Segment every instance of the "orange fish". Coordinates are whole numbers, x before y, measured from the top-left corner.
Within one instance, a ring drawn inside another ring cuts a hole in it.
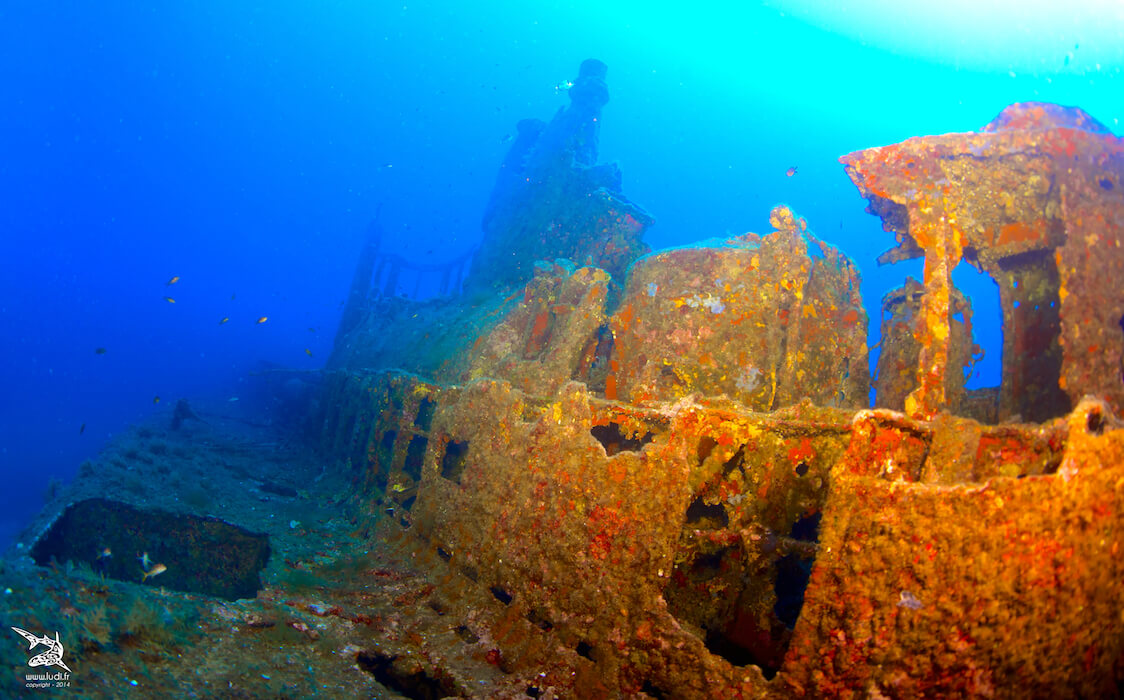
[[[153,400],[154,405],[155,404],[158,404],[160,401],[161,400],[159,396],[155,396]]]
[[[157,563],[150,569],[144,572],[142,578],[142,582],[146,581],[148,577],[154,577],[167,571],[167,567],[161,563]]]
[[[172,304],[176,303],[174,299],[170,297],[164,297],[164,300],[169,303],[173,303]]]
[[[219,321],[219,325],[225,324],[225,323],[229,321],[229,317],[224,317]]]
[[[167,281],[165,286],[169,286],[176,283],[180,280],[180,276],[174,276]]]
[[[102,559],[107,559],[112,557],[112,553],[110,547],[104,547],[98,555],[97,559],[101,560]]]
[[[261,324],[267,321],[268,317],[264,316],[259,318],[256,322],[257,324]]]
[[[311,350],[311,349],[306,348],[305,351],[306,354],[311,357],[313,354]]]
[[[786,176],[791,177],[797,174],[797,166],[793,166],[789,168],[785,171]]]

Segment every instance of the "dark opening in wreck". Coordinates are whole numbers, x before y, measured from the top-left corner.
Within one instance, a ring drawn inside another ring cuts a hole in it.
[[[70,505],[31,549],[32,558],[39,566],[68,562],[85,565],[110,578],[229,599],[254,598],[262,586],[260,576],[270,557],[269,535],[253,533],[218,519],[139,508],[121,502],[103,499],[89,499]]]

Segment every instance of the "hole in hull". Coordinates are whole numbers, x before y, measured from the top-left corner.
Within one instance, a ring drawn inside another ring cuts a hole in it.
[[[639,452],[644,446],[652,441],[654,437],[653,433],[647,432],[637,438],[627,437],[623,434],[620,424],[612,422],[607,425],[597,425],[592,427],[590,431],[594,438],[598,440],[604,448],[609,457],[623,451]]]
[[[714,527],[725,527],[729,525],[729,518],[723,506],[719,504],[710,505],[706,504],[701,496],[693,501],[688,507],[686,513],[686,522],[692,524],[700,523],[704,521],[711,521],[707,526]]]
[[[413,658],[374,651],[360,651],[356,657],[356,662],[361,669],[373,675],[380,684],[393,691],[413,700],[436,700],[447,697],[463,697],[455,682],[450,677],[436,677],[430,674]]]
[[[509,605],[513,599],[512,595],[504,589],[498,586],[493,586],[489,590],[496,599],[505,605]]]
[[[419,406],[418,412],[413,423],[415,427],[422,431],[427,432],[430,430],[436,407],[436,403],[427,397],[423,397]]]
[[[465,467],[468,449],[468,443],[460,441],[449,441],[446,446],[445,454],[442,459],[441,472],[442,477],[459,484]]]
[[[819,509],[798,519],[785,536],[758,525],[747,531],[755,534],[736,544],[716,544],[729,541],[728,537],[710,536],[716,533],[729,533],[737,524],[722,524],[718,514],[725,512],[720,505],[708,506],[697,498],[688,511],[676,566],[664,591],[669,610],[676,618],[698,632],[708,650],[737,666],[756,665],[768,679],[779,671],[801,611],[815,556],[821,518]],[[727,515],[732,523],[735,516]]]
[[[403,468],[403,472],[408,475],[416,482],[421,481],[422,468],[425,454],[428,442],[427,438],[420,436],[414,436],[411,440],[407,448],[406,458]]]

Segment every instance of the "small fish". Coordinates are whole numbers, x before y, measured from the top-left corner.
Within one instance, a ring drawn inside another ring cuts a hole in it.
[[[398,493],[408,490],[408,488],[400,483],[396,483],[391,487],[391,491]]]
[[[173,304],[176,303],[174,299],[170,297],[164,297],[164,300],[169,303]]]
[[[153,400],[153,404],[157,404],[160,402],[161,398],[158,396],[154,396]]]
[[[239,397],[235,396],[234,397],[230,397],[228,400],[228,402],[235,402],[239,401]]]
[[[151,565],[151,560],[147,552],[145,552],[141,555],[138,555],[137,559],[141,561],[143,569],[148,569]]]
[[[905,607],[912,610],[918,610],[923,607],[923,603],[912,593],[906,590],[901,590],[899,594],[899,602],[896,604],[900,607]]]
[[[304,351],[310,357],[312,357],[313,353],[312,353],[311,349],[306,348]]]
[[[232,293],[231,298],[231,300],[234,300],[236,297],[236,293]]]
[[[257,324],[261,324],[267,321],[269,317],[265,316],[261,316],[263,317],[258,318],[256,322]]]
[[[97,560],[107,559],[112,557],[112,553],[110,547],[104,547],[97,556]]]
[[[107,351],[105,347],[97,347],[95,350],[95,354],[100,355],[104,355]]]
[[[172,285],[176,283],[180,280],[180,276],[173,276],[166,282],[166,286],[168,286]]]
[[[312,327],[309,327],[308,330],[310,332],[316,333],[316,328]]]
[[[504,144],[509,142],[513,140],[514,136],[512,134],[508,133],[503,136],[501,140],[501,144]]]
[[[785,171],[786,177],[791,177],[797,174],[797,170],[798,170],[797,166],[792,166]]]
[[[219,321],[219,325],[221,325],[226,323],[229,321],[229,317],[224,317]]]
[[[86,427],[86,423],[82,423],[80,427],[79,432],[80,435],[83,434]]]
[[[150,569],[143,572],[142,583],[150,577],[154,577],[167,571],[167,567],[161,563],[157,563]]]

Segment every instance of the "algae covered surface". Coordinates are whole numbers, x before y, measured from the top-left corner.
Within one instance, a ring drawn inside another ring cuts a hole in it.
[[[522,121],[489,199],[480,254],[440,270],[381,255],[369,240],[355,271],[330,360],[322,371],[269,370],[273,391],[291,399],[269,423],[179,401],[173,410],[118,437],[69,484],[53,489],[44,509],[2,561],[0,611],[53,655],[27,659],[17,644],[0,645],[4,695],[24,694],[37,664],[68,671],[44,680],[81,696],[514,698],[1113,697],[1124,687],[1124,454],[1123,405],[1121,141],[1085,112],[1043,103],[1015,103],[977,132],[919,137],[842,156],[845,171],[897,243],[880,262],[924,258],[923,275],[885,294],[874,378],[858,264],[786,204],[769,209],[767,229],[651,252],[641,238],[655,219],[624,195],[620,169],[597,161],[608,66],[591,58],[570,84],[569,103],[548,122]],[[969,390],[967,375],[978,360],[971,301],[951,278],[962,261],[991,276],[1000,285],[1004,347],[1001,384]],[[393,294],[405,274],[438,274],[441,294],[426,300]]]

